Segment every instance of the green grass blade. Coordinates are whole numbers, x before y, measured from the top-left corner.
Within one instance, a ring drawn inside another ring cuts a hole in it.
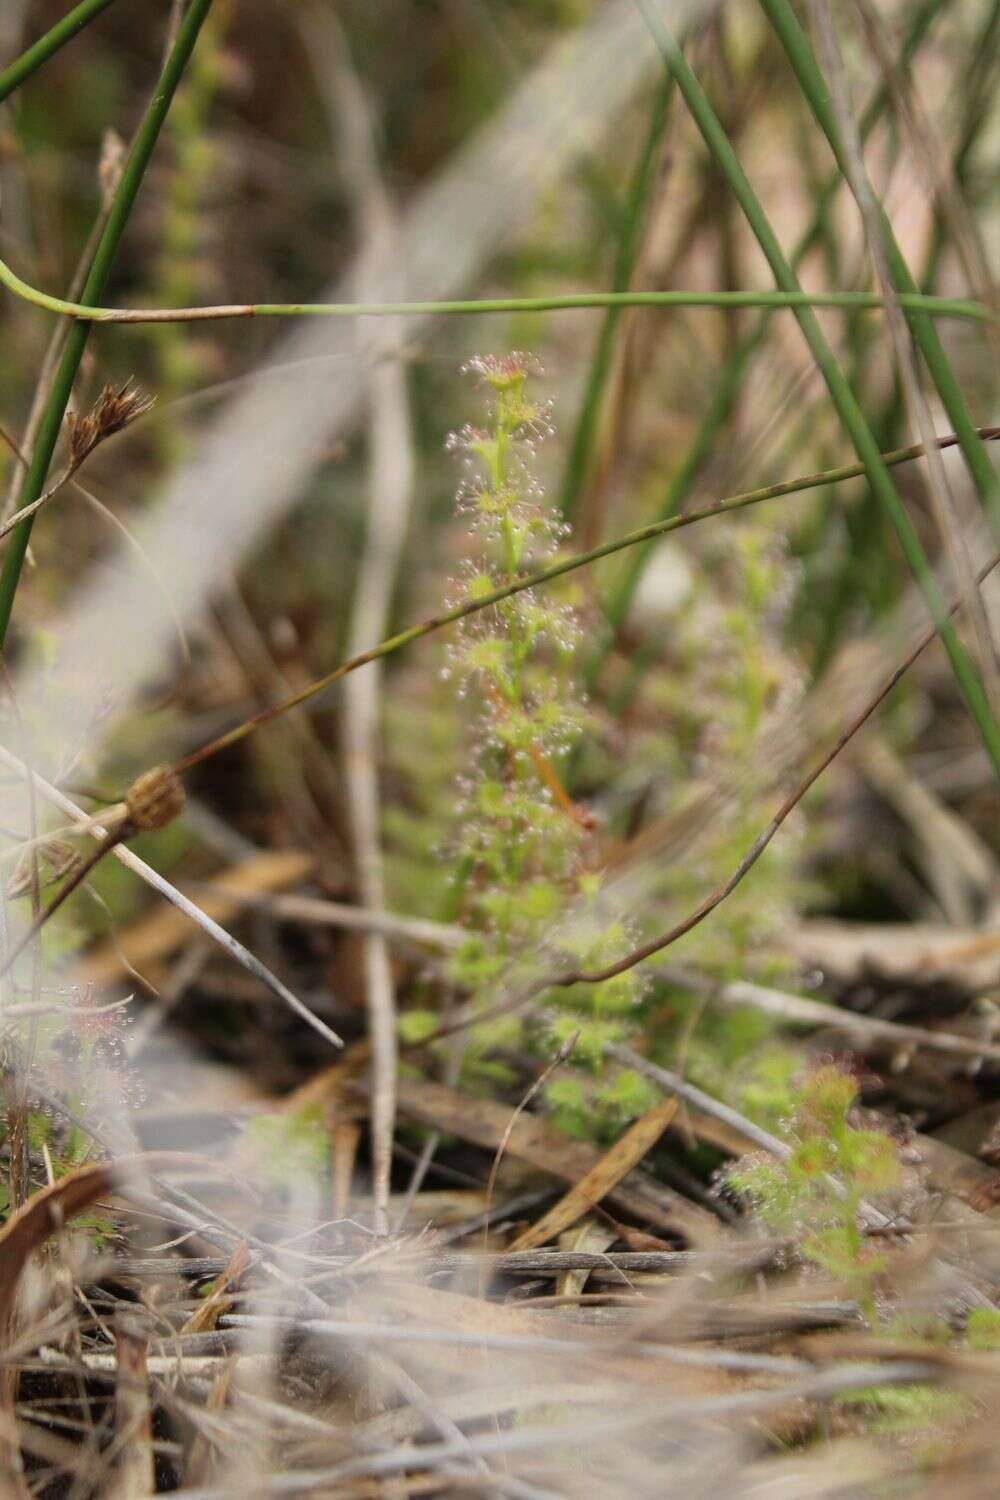
[[[568,452],[560,491],[559,508],[566,517],[571,517],[589,465],[597,432],[601,401],[611,366],[615,333],[623,310],[609,307],[602,321]],[[648,129],[635,167],[626,202],[612,273],[612,291],[623,292],[628,288],[634,269],[657,156],[665,131],[673,85],[672,77],[667,73],[655,95]]]
[[[191,0],[151,101],[137,133],[81,293],[83,305],[98,303],[105,290],[111,267],[173,97],[213,0]],[[70,330],[49,396],[17,502],[18,510],[34,502],[41,495],[90,330],[90,323],[78,320]],[[31,533],[33,517],[29,517],[13,532],[0,576],[0,648],[4,646],[15,595]]]
[[[770,314],[761,315],[730,355],[718,375],[710,401],[687,450],[672,478],[654,519],[664,519],[679,511],[732,411],[752,359],[762,345],[770,325]],[[651,558],[652,547],[637,548],[613,588],[605,611],[613,631],[621,627],[639,582]],[[843,179],[836,168],[827,178],[818,194],[811,220],[793,250],[790,263],[796,271],[820,239],[829,207]],[[942,7],[942,0],[925,0],[916,10],[900,48],[900,64],[907,66],[927,35]],[[859,127],[862,140],[866,140],[882,117],[890,100],[889,89],[883,84],[878,87],[862,115]],[[591,683],[604,660],[613,637],[608,636],[593,658],[587,674]]]
[[[996,771],[1000,777],[1000,728],[994,720],[978,677],[949,616],[928,559],[892,481],[864,415],[811,308],[799,307],[795,315],[841,420],[866,471],[869,483],[891,520],[906,561],[922,591],[945,648],[958,685]],[[707,98],[677,44],[647,0],[635,0],[706,143],[720,166],[767,260],[779,289],[790,294],[800,289],[798,281],[783,252],[765,212]]]
[[[961,440],[962,451],[977,490],[1000,535],[1000,485],[987,452],[976,435],[973,420],[932,320],[916,311],[908,311],[907,317],[915,342],[925,362],[952,425]],[[850,162],[827,87],[810,45],[788,0],[759,0],[786,53],[800,87],[845,177],[849,174]],[[882,204],[876,204],[890,280],[898,293],[909,294],[919,289],[901,251]]]
[[[53,55],[81,31],[97,16],[111,4],[114,0],[82,0],[79,4],[29,48],[0,73],[0,102],[2,102]]]

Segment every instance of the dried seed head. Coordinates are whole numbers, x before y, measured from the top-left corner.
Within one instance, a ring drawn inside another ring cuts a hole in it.
[[[179,777],[169,766],[163,765],[153,768],[139,776],[129,789],[125,799],[125,805],[130,823],[137,831],[151,831],[164,828],[178,816],[184,807],[185,793]]]
[[[72,874],[80,863],[80,855],[71,844],[59,839],[49,839],[41,851],[26,850],[19,860],[6,888],[6,897],[13,899],[30,893],[34,882],[34,866],[36,854],[43,859],[48,871],[40,877],[40,885],[48,885],[52,881]]]
[[[81,417],[71,411],[67,412],[66,422],[69,431],[71,464],[76,468],[105,439],[122,430],[151,409],[155,399],[138,388],[130,388],[131,382],[127,381],[119,390],[107,384],[88,413]]]

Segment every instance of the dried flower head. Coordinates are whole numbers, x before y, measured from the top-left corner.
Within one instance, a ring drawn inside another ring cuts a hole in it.
[[[76,469],[104,439],[122,430],[151,409],[156,399],[137,387],[132,387],[130,378],[119,390],[107,384],[98,399],[83,417],[69,410],[66,419],[69,433],[71,466]]]
[[[129,789],[125,799],[125,806],[130,824],[138,831],[154,831],[165,827],[177,817],[184,807],[185,795],[182,783],[171,767],[163,765],[153,768],[139,776]]]

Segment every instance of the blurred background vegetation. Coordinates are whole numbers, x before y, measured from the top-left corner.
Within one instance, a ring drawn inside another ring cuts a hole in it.
[[[894,537],[864,478],[799,493],[621,555],[576,575],[584,638],[577,667],[590,702],[586,731],[566,771],[572,793],[599,823],[599,867],[637,871],[628,920],[642,934],[685,912],[731,871],[771,815],[777,792],[890,667],[914,594]],[[316,298],[355,262],[373,195],[392,219],[429,186],[545,57],[598,20],[603,7],[578,0],[386,0],[379,6],[217,0],[169,118],[115,268],[111,301],[147,305]],[[531,348],[545,369],[536,392],[551,401],[556,436],[539,455],[550,503],[572,524],[571,551],[672,512],[848,461],[854,456],[790,314],[697,309],[488,315],[424,322],[397,354],[415,462],[400,562],[390,582],[386,628],[438,609],[472,543],[452,504],[458,475],[444,442],[482,403],[458,367],[472,353]],[[888,701],[873,735],[836,765],[724,909],[676,949],[677,961],[707,978],[803,979],[797,925],[810,916],[988,926],[996,891],[943,864],[912,807],[921,795],[974,845],[996,843],[997,797],[989,767],[935,645]],[[77,779],[119,789],[142,765],[189,749],[347,655],[371,533],[372,434],[361,427],[314,454],[297,504],[220,583],[207,618],[184,623],[192,659],[176,658]],[[769,274],[725,180],[651,49],[630,98],[530,204],[511,205],[524,227],[479,264],[467,296],[547,295],[578,290],[769,287]],[[985,298],[997,219],[997,5],[981,0],[848,7],[838,21],[855,114],[867,136],[868,167],[922,289]],[[138,119],[162,52],[169,10],[121,0],[46,65],[5,107],[0,145],[3,253],[30,282],[60,294],[70,284],[109,173]],[[743,3],[697,9],[686,51],[807,287],[844,290],[873,286],[861,222],[763,12]],[[346,695],[329,697],[210,761],[192,776],[193,815],[136,847],[174,879],[201,879],[257,847],[307,849],[312,891],[341,902],[358,900],[356,831],[342,773]],[[133,377],[156,406],[88,465],[85,486],[128,528],[138,523],[226,403],[249,383],[283,335],[274,322],[103,328],[91,341],[76,402]],[[445,647],[435,636],[387,663],[376,747],[387,905],[394,914],[455,918],[456,783],[470,767],[470,713],[441,675]],[[44,660],[47,624],[115,539],[93,506],[67,491],[41,517],[16,609],[14,651]],[[884,319],[879,313],[820,313],[883,451],[917,440]],[[360,1017],[366,985],[358,938],[243,918],[310,991],[333,983],[339,1007]],[[643,1003],[647,1041],[667,1055],[686,1045],[702,1081],[722,1084],[740,1028],[701,1016],[700,1004],[661,973]],[[5,297],[0,412],[15,439],[23,427],[52,325],[44,314]],[[939,328],[976,422],[995,413],[995,341],[983,326],[952,320]],[[143,904],[141,889],[108,860],[94,879],[105,905],[78,903],[59,949],[129,921]],[[932,557],[943,547],[920,464],[894,470],[913,523]],[[8,3],[0,42],[8,56],[64,13],[59,2]],[[403,953],[393,958],[402,1009],[440,1006],[443,987]],[[318,360],[304,399],[322,405],[334,388],[364,378],[357,363]],[[962,460],[946,458],[964,523],[977,525]],[[351,99],[361,101],[371,152],[361,189]],[[196,981],[179,1013],[202,1027]],[[150,592],[170,595],[169,567]],[[544,153],[544,139],[507,145]]]

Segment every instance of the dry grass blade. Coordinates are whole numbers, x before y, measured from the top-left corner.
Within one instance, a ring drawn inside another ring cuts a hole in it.
[[[186,1321],[181,1330],[181,1334],[199,1333],[211,1330],[215,1327],[220,1316],[232,1308],[234,1301],[234,1293],[238,1290],[251,1262],[250,1251],[244,1243],[236,1247],[222,1274],[218,1279],[204,1302]]]
[[[535,1115],[523,1114],[511,1125],[510,1108],[485,1099],[476,1098],[435,1083],[401,1078],[399,1085],[399,1105],[401,1112],[410,1118],[452,1134],[494,1152],[506,1136],[505,1152],[573,1186],[596,1167],[602,1154],[587,1143],[567,1138]],[[620,1210],[670,1234],[679,1233],[693,1245],[711,1245],[719,1240],[719,1224],[711,1213],[632,1169],[619,1181],[608,1197]]]
[[[152,1440],[153,1402],[147,1363],[148,1341],[142,1325],[131,1315],[123,1315],[115,1329],[117,1370],[115,1409],[116,1425],[115,1447],[117,1459],[109,1491],[115,1500],[138,1500],[155,1492],[155,1468]]]
[[[531,1249],[546,1243],[571,1226],[599,1202],[635,1167],[641,1162],[677,1113],[679,1102],[677,1098],[666,1098],[654,1105],[628,1128],[622,1136],[578,1183],[532,1226],[520,1234],[510,1245],[510,1252]]]
[[[899,1051],[907,1052],[917,1047],[971,1059],[1000,1061],[1000,1046],[974,1037],[897,1022],[848,1010],[831,1004],[741,980],[718,986],[700,983],[692,976],[683,973],[678,976],[670,974],[664,976],[700,991],[710,1003],[730,1007],[756,1009],[791,1025],[844,1031],[866,1043],[883,1043]]]
[[[357,574],[348,649],[351,655],[366,651],[386,633],[413,500],[415,452],[405,370],[402,361],[402,328],[392,323],[378,329],[362,323],[358,346],[366,369],[367,436],[372,470],[364,551]],[[361,245],[359,281],[365,296],[377,300],[385,291],[398,218],[379,169],[372,112],[342,36],[332,20],[311,29],[318,53],[327,63],[331,112],[348,164],[347,180]],[[378,772],[381,708],[381,674],[378,669],[366,677],[356,677],[347,690],[343,733],[345,776],[360,895],[365,906],[377,914],[385,909],[385,896],[380,827],[382,818]],[[366,996],[371,1044],[372,1094],[371,1115],[374,1221],[378,1233],[386,1233],[396,1113],[397,1035],[395,986],[386,936],[373,929],[364,938]]]
[[[95,946],[82,957],[79,966],[81,976],[91,983],[106,984],[122,977],[127,955],[128,964],[141,972],[157,968],[190,938],[191,930],[188,913],[176,908],[157,909],[128,926],[111,941]],[[299,850],[268,850],[252,856],[198,888],[199,910],[216,922],[225,924],[255,899],[308,879],[314,867],[313,857]]]
[[[343,1041],[264,965],[216,922],[124,845],[118,845],[110,852],[200,928],[233,959],[257,978],[327,1042],[339,1049]],[[90,829],[92,821],[86,813],[56,788],[36,773],[33,777],[34,785],[47,800],[66,814],[80,827]],[[0,745],[0,762],[23,777],[26,773],[23,763]]]

